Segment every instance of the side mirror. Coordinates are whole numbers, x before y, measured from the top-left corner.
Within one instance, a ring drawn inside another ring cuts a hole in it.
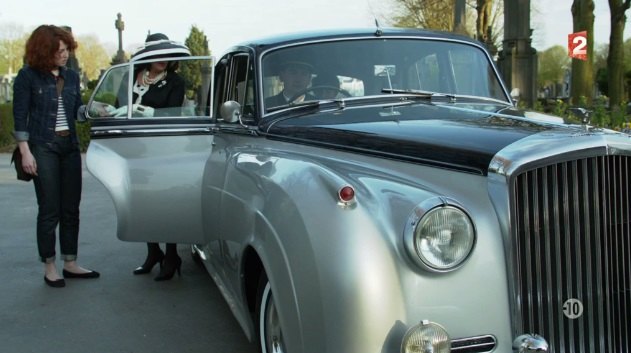
[[[87,110],[86,105],[81,105],[78,110],[76,118],[77,122],[83,123],[87,121],[87,113],[86,115]]]
[[[221,105],[220,110],[220,115],[222,119],[226,122],[230,123],[234,123],[240,121],[241,107],[239,103],[235,101],[226,101]]]

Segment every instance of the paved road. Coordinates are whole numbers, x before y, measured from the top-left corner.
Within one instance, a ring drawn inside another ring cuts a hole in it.
[[[101,271],[101,278],[94,280],[68,280],[65,288],[57,289],[46,286],[43,280],[43,265],[38,262],[35,235],[36,204],[33,184],[15,180],[14,167],[9,165],[10,155],[0,153],[0,352],[68,353],[73,352],[112,353],[152,353],[189,352],[240,353],[257,352],[256,347],[248,341],[210,276],[190,258],[188,246],[180,245],[178,250],[183,260],[182,275],[166,282],[155,282],[156,267],[151,275],[133,276],[132,269],[144,261],[146,246],[142,243],[120,242],[115,236],[116,224],[113,205],[103,186],[85,170],[81,209],[81,227],[78,260],[81,265]]]

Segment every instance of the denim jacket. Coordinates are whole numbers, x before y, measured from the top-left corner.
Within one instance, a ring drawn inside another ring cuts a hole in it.
[[[52,143],[55,136],[55,129],[58,105],[56,82],[54,75],[50,72],[38,71],[26,65],[18,72],[14,82],[13,110],[14,120],[14,136],[17,141],[28,141],[35,144]],[[59,73],[64,80],[64,85],[62,93],[63,101],[71,137],[74,143],[78,145],[78,140],[75,126],[77,111],[82,103],[80,91],[80,84],[79,75],[74,71],[61,66]]]

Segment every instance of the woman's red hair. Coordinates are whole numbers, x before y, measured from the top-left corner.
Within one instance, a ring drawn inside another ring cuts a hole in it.
[[[55,55],[59,49],[59,45],[60,41],[64,42],[67,46],[69,51],[73,51],[79,46],[70,32],[60,27],[52,25],[39,25],[33,32],[27,41],[25,49],[25,62],[31,67],[43,71],[50,71],[56,68],[55,61]]]

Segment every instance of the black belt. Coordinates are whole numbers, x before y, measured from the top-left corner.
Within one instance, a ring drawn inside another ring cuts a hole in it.
[[[60,131],[55,131],[55,135],[58,136],[62,137],[66,137],[70,135],[70,131],[68,130],[62,130]]]

